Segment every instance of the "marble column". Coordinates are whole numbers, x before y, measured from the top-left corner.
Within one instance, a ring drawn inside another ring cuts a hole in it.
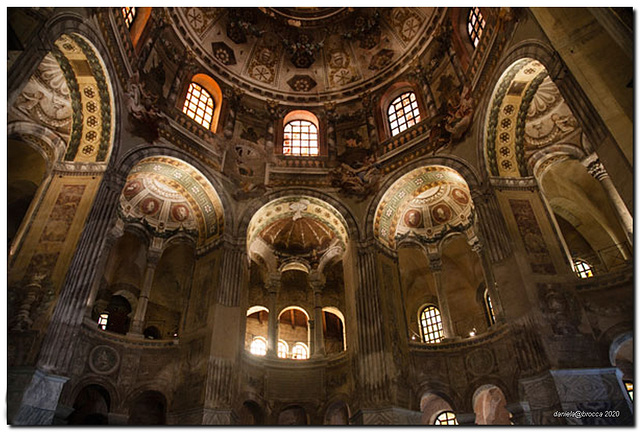
[[[450,312],[447,298],[444,287],[442,283],[442,262],[440,256],[429,256],[429,265],[432,273],[437,295],[443,328],[444,338],[449,339],[455,338],[456,336]]]
[[[326,281],[325,277],[321,272],[314,270],[309,275],[309,282],[314,294],[314,322],[313,345],[313,356],[325,356],[325,349],[323,327],[322,294]]]
[[[494,277],[490,259],[487,252],[480,241],[476,238],[471,245],[473,251],[479,256],[486,286],[487,288],[495,318],[496,323],[503,323],[505,320],[504,313],[499,293],[497,289],[497,284]]]
[[[633,219],[624,202],[619,194],[608,173],[598,158],[594,154],[583,161],[587,168],[589,174],[599,181],[605,191],[614,210],[620,224],[623,229],[627,240],[632,247],[633,243]]]
[[[142,288],[134,316],[132,325],[129,334],[142,335],[146,312],[155,272],[155,270],[161,255],[160,251],[149,250],[147,258],[147,265],[145,270]]]
[[[281,285],[281,275],[279,272],[270,275],[266,283],[266,287],[268,292],[268,306],[269,310],[268,321],[267,356],[275,358],[277,355],[277,349],[278,345],[277,340],[278,334],[277,299],[277,294]]]

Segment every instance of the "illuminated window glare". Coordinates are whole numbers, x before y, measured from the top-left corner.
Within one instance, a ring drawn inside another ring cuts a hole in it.
[[[280,358],[287,358],[288,356],[288,346],[285,341],[280,340],[278,343],[278,347],[277,356]]]
[[[414,125],[420,121],[420,114],[415,93],[411,92],[406,92],[396,98],[391,103],[388,109],[388,119],[392,136],[394,136]]]
[[[292,359],[302,360],[303,359],[308,359],[308,349],[306,345],[300,342],[294,345],[292,349]]]
[[[458,423],[455,414],[451,411],[445,411],[441,413],[440,413],[435,420],[434,424],[437,425],[458,425]]]
[[[422,333],[423,342],[430,343],[439,343],[443,337],[443,329],[441,315],[438,309],[434,306],[428,306],[421,311],[420,318],[420,322]]]
[[[593,270],[590,264],[583,260],[579,259],[575,259],[573,263],[574,271],[580,278],[589,278],[594,276]]]
[[[214,100],[208,92],[198,84],[192,82],[189,87],[186,97],[183,109],[183,112],[207,129],[210,129],[214,111]]]
[[[107,325],[108,321],[109,314],[107,313],[101,313],[98,320],[98,325],[102,330],[106,330]]]
[[[293,120],[285,125],[284,130],[283,154],[289,156],[318,156],[319,152],[318,141],[318,130],[316,125],[311,122],[304,120]]]
[[[486,308],[489,325],[495,324],[495,314],[488,291],[489,290],[485,290],[485,296],[484,294],[485,302],[485,306]]]
[[[474,48],[478,46],[480,38],[482,35],[485,25],[485,21],[479,7],[475,7],[470,9],[468,19],[468,24],[467,28],[469,36],[474,47]]]
[[[250,346],[250,350],[251,354],[261,356],[265,356],[266,354],[267,348],[267,344],[265,339],[261,337],[258,337],[254,338]]]
[[[134,7],[122,7],[122,12],[127,28],[130,28],[135,18],[136,14],[136,8]]]
[[[632,402],[633,400],[633,383],[630,381],[624,381],[625,387],[629,396],[631,400]]]

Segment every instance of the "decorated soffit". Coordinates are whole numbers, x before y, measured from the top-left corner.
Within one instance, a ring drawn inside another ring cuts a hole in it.
[[[258,237],[273,248],[275,252],[284,255],[306,255],[312,253],[320,255],[336,242],[345,250],[348,239],[348,234],[344,218],[335,208],[323,201],[312,197],[304,196],[280,198],[268,203],[256,212],[249,225],[247,233],[247,243],[248,249]]]
[[[386,247],[395,248],[398,239],[412,233],[428,241],[437,241],[450,232],[466,230],[473,225],[473,205],[468,186],[462,176],[454,170],[443,166],[428,166],[416,169],[403,176],[392,185],[383,196],[376,210],[374,221],[374,234]]]
[[[222,205],[217,194],[207,179],[193,167],[177,159],[169,157],[152,157],[139,162],[131,171],[120,198],[120,216],[127,222],[140,222],[160,237],[169,237],[180,231],[184,231],[198,238],[200,244],[212,241],[220,237],[224,228],[224,217]]]
[[[398,74],[402,68],[425,49],[437,22],[443,18],[443,12],[436,8],[169,8],[176,31],[199,56],[203,62],[214,70],[214,75],[228,78],[254,94],[290,100],[312,96],[318,100],[361,92],[384,84]]]
[[[528,160],[536,152],[556,143],[571,144],[580,147],[580,130],[577,121],[544,67],[540,62],[530,59],[522,59],[513,64],[502,76],[492,97],[486,129],[486,154],[489,172],[494,176],[509,177],[521,177],[531,175]]]
[[[96,55],[93,47],[81,36],[74,34],[63,34],[54,44],[50,53],[46,55],[36,71],[18,97],[15,104],[17,118],[26,118],[59,134],[67,145],[66,152],[62,159],[66,162],[106,163],[110,155],[113,123],[112,118],[113,108],[111,91],[104,65]]]

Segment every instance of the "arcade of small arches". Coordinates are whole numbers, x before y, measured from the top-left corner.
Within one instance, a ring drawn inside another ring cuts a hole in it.
[[[10,97],[8,135],[9,359],[11,424],[216,424],[343,425],[347,424],[508,425],[555,421],[550,412],[584,402],[616,407],[625,422],[633,413],[633,336],[628,301],[632,292],[633,218],[609,147],[598,147],[582,93],[569,91],[549,56],[548,40],[533,46],[497,40],[519,15],[492,8],[394,8],[383,13],[336,8],[307,15],[295,8],[259,8],[249,14],[237,10],[123,7],[96,12],[106,19],[98,37],[76,22],[56,30],[55,43]],[[358,14],[357,27],[341,42],[307,43],[316,58],[282,49],[258,23],[277,21],[290,14],[300,30]],[[302,73],[304,60],[326,74],[317,92],[320,103],[289,96],[284,83],[262,95],[263,79],[246,70],[285,74],[278,66],[288,60]],[[389,80],[380,83],[341,56],[374,43],[384,47],[365,65]],[[159,70],[177,40],[196,48],[185,51],[185,68]],[[398,47],[420,46],[414,28],[433,32],[410,64]],[[198,51],[217,26],[226,30],[214,47],[215,62]],[[54,407],[36,406],[45,381]],[[353,74],[349,85],[330,84],[339,72]],[[158,48],[153,41],[170,29],[173,40]],[[522,20],[529,32],[545,36],[534,20]],[[252,48],[242,55],[227,48],[245,43]],[[152,76],[172,76],[153,89]],[[474,68],[488,66],[486,79]],[[394,40],[379,35],[398,30]],[[447,21],[448,34],[435,31]],[[248,76],[236,78],[242,64]]]

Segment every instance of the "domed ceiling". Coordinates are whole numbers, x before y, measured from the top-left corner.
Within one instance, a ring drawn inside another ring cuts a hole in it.
[[[406,68],[412,60],[426,48],[437,23],[444,17],[442,11],[436,8],[169,8],[178,34],[182,36],[187,46],[192,47],[197,55],[220,76],[258,95],[269,98],[284,98],[292,100],[305,95],[314,96],[319,100],[354,95],[383,84]]]
[[[151,157],[139,162],[131,171],[120,197],[119,213],[123,220],[130,222],[139,222],[162,237],[168,237],[181,230],[191,233],[201,244],[215,240],[221,235],[224,227],[224,215],[219,197],[206,178],[194,168],[179,160],[169,157]]]
[[[398,240],[411,233],[416,234],[428,242],[436,242],[450,232],[466,230],[473,225],[474,215],[473,205],[468,186],[462,176],[455,170],[442,166],[429,166],[416,169],[406,174],[395,182],[386,192],[378,205],[374,221],[374,233],[384,245],[392,248],[396,246]]]

